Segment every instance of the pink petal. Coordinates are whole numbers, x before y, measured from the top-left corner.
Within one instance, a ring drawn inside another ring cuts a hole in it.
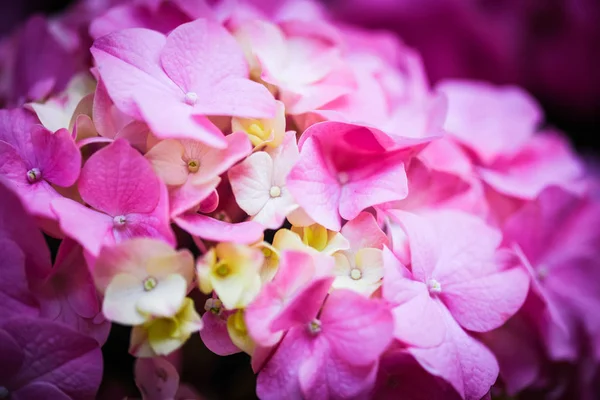
[[[106,213],[113,217],[133,213],[148,213],[153,211],[157,206],[160,197],[161,185],[150,164],[144,157],[130,146],[126,141],[120,139],[93,154],[85,164],[81,172],[79,183],[79,189],[82,199],[94,208]]]
[[[193,180],[189,179],[182,185],[180,187],[172,188],[169,193],[170,216],[174,217],[178,216],[188,211],[198,207],[213,194],[221,181],[221,177],[217,177],[212,180],[203,183],[195,184]],[[219,205],[215,203],[215,209]]]
[[[476,279],[444,285],[442,289],[442,299],[459,324],[470,331],[483,332],[492,330],[502,325],[522,307],[529,289],[529,276],[522,268],[514,268],[506,271],[499,272]]]
[[[75,240],[84,247],[84,249],[96,257],[104,244],[110,244],[114,243],[114,239],[111,233],[113,226],[113,222],[111,217],[88,208],[72,200],[64,198],[57,198],[51,202],[51,207],[58,219],[61,230],[67,235]],[[86,221],[85,225],[81,221]]]
[[[135,96],[144,97],[145,93],[150,95],[146,102],[158,102],[159,98],[168,102],[174,101],[178,95],[183,96],[183,92],[178,89],[163,71],[159,63],[160,54],[166,43],[166,37],[158,32],[141,28],[134,28],[115,32],[97,39],[91,48],[91,52],[98,66],[98,70],[108,93],[118,109],[135,118],[140,119]],[[155,93],[162,93],[160,98],[155,97]]]
[[[249,334],[260,346],[271,346],[276,344],[280,339],[282,335],[281,331],[295,325],[308,322],[315,316],[320,308],[332,282],[332,278],[317,279],[313,281],[317,272],[315,262],[320,262],[324,264],[331,263],[328,259],[321,257],[316,258],[306,253],[295,251],[284,251],[281,256],[278,270],[273,280],[267,283],[259,295],[247,308],[245,316]]]
[[[351,249],[354,251],[364,248],[377,248],[381,249],[388,241],[387,237],[377,223],[373,215],[366,212],[362,212],[355,218],[347,222],[341,230],[342,235],[350,242]]]
[[[476,152],[482,159],[484,163],[488,163],[500,154],[510,153],[519,148],[534,132],[542,117],[542,113],[539,106],[531,96],[519,88],[510,86],[496,87],[485,83],[461,81],[447,81],[438,85],[438,89],[448,97],[448,109],[446,121],[444,127],[462,142]]]
[[[400,282],[387,285],[384,279],[384,291],[388,288],[392,291],[403,297],[407,297],[406,301],[399,302],[399,305],[393,308],[392,312],[395,322],[394,337],[399,340],[413,346],[421,347],[425,348],[439,345],[445,338],[446,329],[443,320],[443,316],[440,310],[441,304],[430,297],[426,286],[422,283],[405,279]],[[386,297],[394,299],[393,294]],[[397,290],[403,292],[394,292]]]
[[[260,240],[263,233],[263,228],[260,224],[250,221],[238,223],[230,223],[218,220],[214,218],[198,214],[184,214],[174,218],[174,222],[184,230],[193,235],[208,240],[220,242],[221,241],[226,241],[244,244],[251,244]]]
[[[329,296],[319,318],[322,323],[322,335],[326,337],[333,351],[341,359],[353,365],[369,365],[376,361],[391,342],[393,335],[394,323],[392,315],[388,307],[384,302],[374,299],[369,299],[359,294],[349,290],[340,289],[332,292]]]
[[[248,67],[241,48],[232,35],[218,23],[205,19],[198,20],[181,25],[171,32],[168,36],[160,57],[160,62],[166,73],[179,87],[184,93],[195,92],[200,95],[214,89],[214,85],[231,78],[248,78]],[[221,95],[216,91],[212,96]],[[206,113],[212,116],[217,114]]]
[[[427,349],[409,348],[408,350],[427,371],[434,376],[438,376],[448,381],[465,400],[479,400],[486,394],[497,379],[499,369],[498,364],[493,354],[481,343],[471,337],[454,321],[449,312],[445,311],[443,317],[446,324],[446,340],[439,346]]]
[[[164,95],[160,89],[148,87],[144,93],[140,94],[135,94],[134,98],[138,105],[139,109],[144,121],[148,124],[155,136],[162,139],[187,139],[200,141],[212,147],[219,148],[224,148],[226,145],[222,132],[206,117],[202,115],[192,115],[192,107],[184,103],[184,93],[180,94],[179,97],[172,100],[167,103],[158,102],[152,99],[160,98]]]
[[[306,357],[299,370],[299,380],[305,398],[318,400],[339,399],[352,399],[367,398],[375,382],[377,369],[377,362],[362,366],[351,365],[338,355],[331,351],[326,340],[313,340],[310,356]]]
[[[160,357],[153,358],[138,358],[135,363],[134,372],[136,386],[140,389],[144,400],[165,400],[174,397],[179,387],[179,375],[174,366],[165,359]]]
[[[226,318],[214,315],[211,311],[206,311],[202,317],[202,321],[204,326],[202,330],[200,330],[200,336],[205,346],[214,353],[220,356],[225,356],[242,352],[232,341],[228,332]]]
[[[331,230],[339,231],[341,227],[338,211],[338,204],[341,194],[339,183],[332,175],[322,153],[314,139],[310,138],[302,144],[300,159],[291,171],[287,180],[287,187],[296,201],[313,220]]]
[[[292,330],[286,335],[281,343],[272,356],[263,367],[258,375],[257,380],[256,392],[258,397],[265,400],[278,400],[284,398],[298,400],[303,398],[298,377],[300,365],[310,353],[309,344],[304,329],[298,328]]]

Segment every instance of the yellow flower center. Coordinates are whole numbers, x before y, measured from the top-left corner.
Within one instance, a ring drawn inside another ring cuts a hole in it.
[[[228,264],[224,262],[220,262],[215,265],[215,272],[218,276],[223,278],[229,275],[231,271],[231,270]]]
[[[311,334],[315,335],[321,332],[321,322],[317,319],[315,319],[311,321],[308,326],[308,329]]]
[[[158,284],[157,280],[153,277],[147,277],[143,282],[143,287],[146,292],[153,290],[157,285]]]
[[[266,131],[262,123],[258,121],[257,121],[250,124],[247,129],[248,134],[255,136],[261,139],[262,140],[266,140],[270,137],[269,132]]]
[[[191,173],[195,173],[199,170],[200,166],[200,165],[199,161],[195,160],[190,160],[187,165],[188,167],[188,171]]]
[[[263,247],[262,250],[264,257],[267,258],[271,257],[271,256],[273,253],[269,248],[265,247]]]

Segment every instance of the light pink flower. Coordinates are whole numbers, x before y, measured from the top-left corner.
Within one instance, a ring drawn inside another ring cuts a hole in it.
[[[102,353],[96,341],[65,326],[51,321],[24,317],[11,319],[0,324],[0,357],[3,361],[3,365],[0,369],[0,384],[8,393],[11,399],[22,400],[35,398],[58,399],[87,399],[95,397],[102,378]]]
[[[198,140],[215,147],[225,148],[226,144],[222,133],[206,116],[232,116],[252,118],[273,118],[277,103],[265,87],[248,79],[248,67],[241,49],[231,35],[219,24],[201,18],[192,22],[181,25],[166,36],[158,32],[141,28],[133,28],[115,32],[96,40],[91,51],[98,66],[98,70],[110,96],[121,111],[148,124],[155,135],[161,138],[184,138]]]
[[[374,217],[366,212],[362,212],[358,217],[346,223],[340,233],[349,241],[350,249],[338,251],[333,254],[335,261],[334,273],[336,278],[332,285],[334,289],[345,288],[350,289],[369,296],[381,286],[384,273],[383,256],[382,247],[388,244],[388,238],[378,225]]]
[[[132,237],[150,237],[159,238],[174,244],[174,235],[169,225],[167,189],[155,174],[149,162],[123,139],[119,139],[91,156],[82,169],[78,185],[81,197],[92,209],[72,200],[61,198],[53,200],[52,207],[57,216],[62,230],[68,235],[80,243],[91,255],[96,256],[103,245],[117,243]]]
[[[169,201],[172,216],[176,216],[192,208],[208,197],[217,187],[220,181],[219,175],[225,172],[233,165],[252,152],[250,141],[244,133],[239,132],[228,135],[225,139],[228,146],[224,149],[215,149],[196,141],[168,139],[160,142],[150,149],[146,156],[151,162],[156,173],[169,188]]]
[[[235,198],[239,206],[252,217],[252,220],[260,223],[267,228],[275,229],[280,227],[288,214],[298,207],[288,189],[286,179],[299,157],[296,141],[295,132],[287,132],[282,145],[276,148],[254,153],[241,163],[230,169],[228,175]]]
[[[0,110],[0,158],[3,162],[0,166],[0,176],[6,179],[19,195],[28,211],[38,216],[50,219],[56,218],[50,208],[50,202],[54,199],[61,197],[52,186],[68,187],[74,184],[78,178],[81,166],[81,155],[68,130],[62,129],[52,133],[40,125],[36,117],[30,112],[23,109]]]
[[[393,312],[396,323],[394,337],[414,347],[411,351],[426,369],[429,364],[462,395],[474,399],[480,399],[495,381],[498,368],[493,355],[482,345],[470,337],[463,329],[480,332],[488,331],[500,326],[523,305],[528,290],[529,280],[526,272],[518,267],[512,269],[497,250],[502,238],[500,232],[490,227],[478,218],[456,211],[443,211],[433,212],[421,217],[405,212],[395,211],[394,215],[403,226],[410,244],[410,271],[397,260],[388,249],[384,249],[385,277],[383,288],[383,296],[395,305]],[[468,354],[481,359],[482,366],[477,373],[470,371]]]
[[[136,325],[151,321],[153,317],[171,318],[179,311],[183,304],[194,277],[194,259],[188,250],[175,251],[167,243],[145,238],[138,238],[115,245],[103,248],[96,261],[93,272],[95,282],[98,289],[104,296],[102,310],[107,319],[121,324]]]
[[[302,114],[316,109],[353,89],[355,82],[349,70],[342,61],[339,47],[319,31],[286,32],[285,27],[254,19],[245,22],[235,29],[234,33],[248,54],[255,76],[278,88],[281,100],[285,105],[287,114]]]
[[[289,330],[272,356],[263,367],[258,376],[257,387],[257,395],[263,399],[298,398],[324,399],[335,398],[357,398],[367,396],[375,382],[378,360],[392,340],[393,320],[390,311],[382,301],[368,299],[354,292],[341,289],[331,293],[317,317],[318,309],[312,308],[308,310],[304,303],[297,302],[288,312],[294,309],[296,318],[283,326]],[[308,296],[315,304],[317,299],[312,296]]]
[[[361,211],[370,206],[404,198],[408,192],[405,164],[412,154],[424,146],[427,140],[407,139],[397,143],[382,132],[360,126],[337,122],[324,122],[312,126],[304,133],[300,141],[300,159],[291,171],[287,181],[287,187],[296,201],[313,220],[329,229],[338,231],[341,227],[340,217],[347,220],[355,218]]]
[[[221,242],[226,241],[241,244],[252,244],[261,240],[264,228],[261,224],[253,221],[247,221],[236,223],[232,223],[220,220],[207,215],[203,215],[198,213],[188,212],[174,218],[174,223],[193,236],[210,241]]]

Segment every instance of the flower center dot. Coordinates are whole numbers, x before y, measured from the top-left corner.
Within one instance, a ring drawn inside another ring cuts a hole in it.
[[[194,105],[197,103],[198,99],[198,97],[197,93],[193,92],[187,92],[185,95],[185,100],[186,104],[190,105]]]
[[[362,275],[362,271],[357,268],[353,268],[350,272],[350,276],[353,280],[357,280],[361,279]]]
[[[442,287],[440,283],[437,280],[433,279],[429,279],[427,283],[428,289],[431,295],[432,294],[438,294],[442,292]]]
[[[270,189],[269,193],[270,197],[274,198],[282,196],[281,195],[281,188],[278,186],[272,186]]]
[[[113,225],[116,227],[121,227],[125,225],[126,223],[126,217],[123,215],[118,215],[120,216],[115,216],[113,219]]]
[[[212,298],[210,298],[206,300],[205,305],[204,307],[205,311],[213,313],[214,315],[218,315],[221,313],[222,309],[222,302],[218,299]]]
[[[153,277],[147,277],[143,282],[143,287],[146,292],[153,290],[157,285],[158,284],[157,280]]]
[[[230,269],[228,265],[224,263],[222,263],[218,265],[215,271],[218,276],[222,277],[226,277],[230,273]]]
[[[41,178],[41,171],[37,168],[33,168],[27,172],[27,178],[28,182],[33,183],[38,182]]]
[[[315,319],[308,324],[308,329],[311,334],[315,335],[321,332],[322,328],[321,325],[321,321],[317,320],[319,319]]]
[[[349,177],[348,173],[344,172],[340,172],[337,176],[338,180],[339,183],[343,185],[347,183],[349,181]]]
[[[190,160],[188,163],[188,171],[191,173],[195,173],[198,171],[200,167],[200,163],[196,160]]]

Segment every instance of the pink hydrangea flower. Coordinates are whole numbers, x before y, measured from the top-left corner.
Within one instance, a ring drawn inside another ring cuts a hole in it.
[[[246,160],[230,169],[228,175],[236,201],[240,207],[251,216],[252,220],[260,223],[267,228],[275,229],[281,226],[287,215],[298,207],[288,189],[286,180],[292,168],[298,160],[299,156],[295,132],[287,132],[283,142],[278,148],[253,153]]]
[[[172,216],[176,216],[192,208],[208,197],[217,187],[220,181],[219,175],[225,172],[251,152],[251,144],[244,133],[233,133],[225,138],[227,145],[226,149],[216,149],[191,140],[180,140],[170,139],[159,142],[146,153],[146,158],[152,162],[154,169],[163,182],[169,187],[169,197]]]
[[[36,117],[31,113],[23,109],[12,110],[0,110],[0,157],[3,161],[0,167],[0,175],[7,180],[18,194],[30,212],[44,218],[54,219],[55,217],[50,208],[50,202],[61,197],[52,186],[68,187],[74,184],[79,176],[81,165],[81,155],[70,134],[65,128],[52,133],[40,125]]]
[[[167,189],[154,172],[150,163],[124,140],[120,139],[95,153],[89,158],[82,169],[78,185],[81,197],[92,209],[67,198],[60,198],[53,200],[52,207],[64,232],[79,242],[91,255],[96,256],[103,245],[117,243],[132,237],[147,236],[158,238],[174,244],[174,235],[169,225]]]
[[[290,311],[295,309],[295,318],[279,325],[289,330],[271,357],[259,372],[257,386],[257,393],[260,398],[267,399],[304,397],[318,399],[365,396],[373,388],[379,358],[392,339],[393,320],[389,309],[381,301],[368,299],[354,292],[342,289],[331,292],[318,316],[320,305],[308,308],[304,303],[297,303]],[[317,298],[311,292],[311,303],[317,305]]]
[[[589,311],[600,306],[600,272],[596,263],[598,245],[600,236],[596,227],[600,218],[600,208],[586,198],[580,198],[557,187],[549,187],[533,202],[529,203],[507,220],[504,230],[506,244],[516,248],[532,276],[532,289],[536,297],[540,298],[545,306],[541,311],[536,306],[533,318],[539,327],[550,357],[558,359],[574,359],[578,354],[578,325],[582,324],[592,341],[596,354],[600,354],[600,343],[597,339],[600,331],[600,318]]]
[[[146,121],[156,136],[163,138],[182,138],[198,140],[215,147],[224,148],[226,144],[222,133],[206,116],[234,116],[252,118],[271,118],[275,115],[276,102],[265,87],[248,79],[248,67],[241,49],[230,34],[219,24],[203,19],[178,26],[167,36],[149,29],[135,28],[115,32],[96,40],[91,51],[98,66],[98,70],[110,96],[120,110],[136,119]]]
[[[272,282],[268,283],[261,291],[260,295],[249,305],[246,311],[246,320],[250,335],[257,344],[266,347],[276,345],[284,334],[284,327],[307,314],[315,313],[319,308],[333,281],[333,277],[329,275],[333,266],[333,262],[331,258],[319,255],[311,255],[303,252],[293,251],[284,251],[280,258],[278,270]],[[300,303],[306,308],[303,312],[298,309]]]
[[[404,198],[407,194],[407,183],[404,162],[426,142],[408,139],[397,145],[391,138],[379,131],[345,123],[333,122],[325,122],[314,125],[305,131],[299,144],[300,150],[300,159],[291,171],[287,181],[287,187],[296,201],[313,220],[329,229],[338,230],[342,227],[340,218],[351,220],[367,207],[386,202]]]
[[[354,80],[348,69],[341,60],[339,48],[327,37],[323,37],[319,31],[313,32],[302,31],[300,35],[285,31],[285,25],[281,27],[271,23],[254,19],[243,23],[235,29],[235,35],[246,49],[252,64],[255,57],[253,73],[259,78],[279,89],[281,98],[289,114],[302,114],[317,108],[352,90],[354,86]]]
[[[383,289],[383,296],[395,305],[393,312],[396,323],[394,335],[397,339],[416,347],[413,353],[422,365],[434,365],[440,376],[449,381],[460,394],[477,400],[486,393],[495,380],[498,367],[493,355],[482,345],[467,334],[462,328],[472,331],[483,332],[499,327],[520,308],[525,300],[529,285],[528,276],[522,268],[506,268],[497,250],[502,238],[500,232],[488,226],[478,218],[459,212],[448,211],[432,213],[422,218],[409,213],[396,211],[395,215],[405,229],[410,245],[410,270],[400,264],[388,249],[384,252],[386,273]],[[481,366],[480,375],[470,372],[464,374],[456,372],[462,369],[468,371],[467,363],[474,362],[459,354],[468,351],[487,363]],[[455,353],[456,363],[441,354]]]

